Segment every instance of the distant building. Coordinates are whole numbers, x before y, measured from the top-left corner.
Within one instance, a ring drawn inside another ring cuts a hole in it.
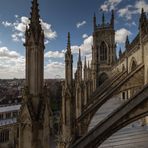
[[[0,107],[0,148],[17,148],[18,146],[19,129],[19,125],[17,120],[17,116],[18,117],[21,105],[17,103],[15,104],[10,105],[12,104],[2,105]]]

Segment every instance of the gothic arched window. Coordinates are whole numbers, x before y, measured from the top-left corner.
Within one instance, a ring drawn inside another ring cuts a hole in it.
[[[100,50],[100,61],[103,62],[107,61],[107,47],[104,41],[101,43]]]
[[[108,78],[108,75],[107,74],[103,72],[98,78],[97,86],[99,86],[105,82],[105,80],[109,79]]]
[[[137,66],[137,63],[135,59],[136,58],[132,58],[131,63],[131,71],[135,70]]]

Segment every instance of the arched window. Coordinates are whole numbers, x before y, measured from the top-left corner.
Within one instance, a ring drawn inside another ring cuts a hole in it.
[[[137,63],[135,59],[136,58],[132,58],[131,63],[131,71],[135,70],[136,66],[137,68]]]
[[[100,50],[100,61],[102,62],[106,62],[107,60],[107,47],[104,41],[101,43]]]
[[[103,73],[99,76],[97,86],[100,86],[103,82],[104,84],[104,81],[108,79],[108,75],[105,73]]]

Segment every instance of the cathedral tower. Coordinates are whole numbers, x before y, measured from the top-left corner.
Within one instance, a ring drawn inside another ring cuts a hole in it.
[[[43,75],[44,67],[44,32],[42,29],[40,20],[38,4],[37,0],[33,0],[32,2],[31,13],[30,24],[26,28],[25,38],[26,40],[24,45],[26,48],[26,86],[24,90],[23,103],[21,109],[19,120],[20,120],[20,134],[19,147],[22,148],[48,148],[50,144],[49,142],[49,138],[50,132],[49,134],[50,124],[49,118],[50,114],[50,109],[47,94],[46,88],[43,83],[44,79],[44,73]]]
[[[92,71],[93,77],[92,75],[93,83],[93,90],[95,90],[97,86],[101,85],[109,76],[110,70],[113,64],[114,64],[116,60],[116,55],[115,48],[116,48],[115,43],[115,39],[114,20],[114,11],[112,10],[111,18],[110,23],[106,23],[104,14],[103,12],[102,19],[102,23],[98,25],[96,23],[96,17],[94,14],[93,21],[94,30],[93,34],[93,38],[92,57]]]

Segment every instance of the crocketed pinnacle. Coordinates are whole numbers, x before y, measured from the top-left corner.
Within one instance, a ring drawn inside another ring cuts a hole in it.
[[[71,49],[70,36],[70,32],[68,32],[68,36],[67,45],[67,51],[71,53]]]
[[[34,32],[40,32],[42,30],[41,27],[40,21],[39,8],[38,7],[39,5],[37,0],[33,0],[32,3],[31,11],[30,15],[31,13],[30,23],[30,27],[33,28]]]
[[[129,44],[129,39],[127,34],[125,45],[128,46]]]
[[[81,50],[79,48],[79,53],[77,65],[78,65],[78,67],[82,66],[81,55]]]
[[[81,50],[79,48],[79,57],[78,61],[81,62]]]
[[[84,67],[85,68],[87,68],[87,62],[86,57],[85,55]]]
[[[111,21],[112,22],[110,22],[112,27],[114,28],[114,10],[112,10]]]
[[[105,23],[105,17],[103,12],[102,17],[102,24],[104,27]]]
[[[37,26],[37,23],[40,23],[39,19],[40,19],[39,11],[38,4],[37,0],[33,0],[32,2],[31,13],[31,18],[30,19],[31,23],[35,23]]]

